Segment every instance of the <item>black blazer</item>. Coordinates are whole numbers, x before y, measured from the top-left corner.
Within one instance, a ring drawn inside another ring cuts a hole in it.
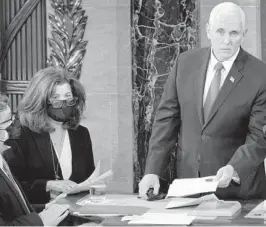
[[[47,203],[50,199],[50,193],[46,191],[46,185],[47,181],[56,179],[55,176],[54,166],[52,157],[54,156],[56,164],[58,161],[55,152],[53,156],[51,155],[54,151],[49,134],[48,132],[40,133],[32,132],[28,127],[21,127],[21,133],[18,139],[13,139],[6,142],[11,146],[12,152],[5,152],[4,156],[8,163],[11,170],[19,182],[27,196],[32,204],[42,204]],[[88,129],[82,126],[78,126],[77,130],[68,130],[70,143],[72,154],[72,173],[69,179],[77,183],[79,183],[85,180],[91,175],[95,168],[90,135]],[[58,172],[61,179],[63,179],[61,170],[59,164]]]
[[[3,226],[11,225],[20,226],[43,226],[43,222],[39,216],[33,209],[28,202],[25,196],[24,197],[24,198],[31,213],[28,213],[24,203],[19,193],[14,187],[14,186],[9,179],[3,172],[1,168],[0,169],[0,225]]]

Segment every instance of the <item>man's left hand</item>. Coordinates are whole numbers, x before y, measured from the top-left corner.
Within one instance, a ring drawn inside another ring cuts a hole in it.
[[[223,167],[218,170],[216,176],[214,180],[217,181],[219,181],[218,187],[223,188],[224,188],[228,187],[232,179],[233,179],[234,173],[235,172],[233,167],[231,165],[227,165]]]

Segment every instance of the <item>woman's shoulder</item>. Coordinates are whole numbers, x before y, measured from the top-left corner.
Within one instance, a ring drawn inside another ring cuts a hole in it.
[[[77,132],[82,133],[89,133],[89,132],[88,128],[82,125],[79,125],[76,129]]]

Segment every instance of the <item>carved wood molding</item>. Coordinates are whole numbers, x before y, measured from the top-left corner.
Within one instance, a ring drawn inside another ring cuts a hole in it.
[[[41,0],[27,0],[22,7],[16,15],[12,20],[7,29],[4,33],[3,36],[1,43],[0,50],[0,69],[2,68],[5,58],[12,43],[17,34],[21,28],[33,11],[37,6],[40,1]]]
[[[88,41],[84,41],[83,38],[84,35],[88,17],[85,14],[85,10],[83,10],[81,4],[82,0],[51,0],[51,5],[54,10],[54,14],[49,14],[49,21],[52,28],[52,38],[48,38],[48,42],[51,49],[51,53],[48,61],[48,65],[53,66],[60,67],[68,70],[75,77],[79,79],[81,74],[82,62],[84,58],[86,52],[86,48]]]

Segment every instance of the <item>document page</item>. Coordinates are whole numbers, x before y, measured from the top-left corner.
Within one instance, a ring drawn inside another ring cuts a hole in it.
[[[112,176],[112,170],[110,170],[106,172],[101,175],[100,174],[100,161],[99,161],[94,171],[90,177],[84,181],[80,183],[74,188],[67,192],[68,195],[78,193],[84,191],[88,191],[93,184],[97,184],[96,183],[106,179]]]
[[[166,198],[171,197],[181,197],[193,195],[201,193],[211,192],[215,192],[217,188],[218,184],[218,181],[214,181],[215,176],[209,176],[207,177],[197,178],[193,178],[175,179],[170,186]]]

